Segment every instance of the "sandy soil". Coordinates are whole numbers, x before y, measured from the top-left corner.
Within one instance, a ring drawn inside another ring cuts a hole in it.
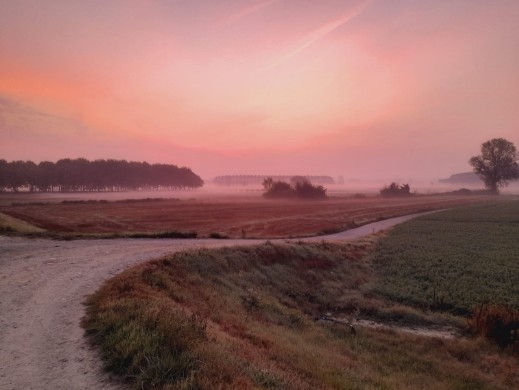
[[[103,372],[99,358],[86,342],[79,320],[84,314],[83,303],[87,295],[93,293],[104,280],[135,264],[176,251],[200,247],[219,247],[227,245],[247,245],[259,243],[263,240],[167,240],[131,239],[59,241],[5,237],[0,238],[0,390],[39,389],[67,390],[96,389],[117,389],[121,387]],[[334,240],[355,239],[389,227],[412,217],[408,216],[378,222],[331,236],[319,237],[312,240]]]

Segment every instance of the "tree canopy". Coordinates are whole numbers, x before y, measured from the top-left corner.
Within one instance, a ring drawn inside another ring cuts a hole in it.
[[[519,178],[519,166],[517,162],[519,155],[513,143],[503,138],[495,138],[486,142],[481,145],[481,155],[473,156],[469,161],[470,165],[474,168],[474,172],[483,180],[487,189],[494,193],[498,193],[500,188],[507,185],[509,181]]]
[[[31,192],[121,191],[134,190],[158,190],[196,188],[203,186],[203,180],[188,168],[165,164],[150,164],[146,162],[137,162],[122,160],[99,160],[91,161],[81,158],[76,159],[61,159],[55,163],[46,161],[36,164],[31,161],[16,161],[8,162],[0,159],[0,191],[10,191],[17,192],[24,187]]]

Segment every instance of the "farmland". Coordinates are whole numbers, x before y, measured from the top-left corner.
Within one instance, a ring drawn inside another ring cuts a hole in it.
[[[5,204],[0,207],[0,212],[51,232],[82,234],[176,232],[196,232],[199,237],[207,237],[215,233],[223,237],[238,238],[257,238],[300,237],[340,231],[374,221],[417,212],[438,209],[484,201],[492,198],[481,196],[419,196],[400,199],[389,199],[372,196],[362,199],[350,197],[333,197],[322,201],[266,200],[256,195],[242,198],[174,199],[157,199],[108,201],[67,201],[60,203],[23,203]]]
[[[135,388],[162,389],[201,388],[342,389],[515,389],[519,384],[516,349],[503,350],[486,340],[463,335],[465,318],[460,316],[479,302],[505,303],[517,307],[517,242],[518,200],[509,200],[461,207],[406,223],[381,238],[373,237],[350,243],[284,244],[270,243],[249,247],[232,247],[213,250],[201,249],[178,253],[134,267],[111,279],[88,300],[87,316],[83,324],[92,342],[101,349],[106,368],[126,379]],[[434,330],[447,326],[458,327],[458,338],[427,337],[391,330],[356,326],[358,319],[369,318],[382,322],[425,324]],[[437,262],[431,254],[440,254],[441,261]],[[347,324],[356,325],[353,332]],[[432,287],[434,299],[429,296]]]
[[[395,227],[388,236],[380,240],[373,256],[373,261],[376,272],[380,278],[374,291],[390,299],[415,306],[445,310],[466,314],[476,305],[489,302],[503,304],[519,309],[519,214],[519,201],[515,199],[493,203],[468,206],[424,216]]]

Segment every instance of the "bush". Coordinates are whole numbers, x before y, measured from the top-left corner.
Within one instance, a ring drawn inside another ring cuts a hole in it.
[[[300,181],[295,184],[295,191],[297,196],[301,198],[321,199],[326,198],[326,189],[322,186],[313,185],[307,180],[303,181]]]
[[[326,198],[326,189],[320,185],[312,185],[308,179],[300,177],[294,177],[292,180],[292,185],[282,181],[274,181],[270,178],[264,180],[263,185],[266,191],[263,195],[264,197],[273,198],[290,198],[294,197],[306,199],[322,199]]]
[[[226,235],[218,232],[213,232],[209,234],[209,238],[218,239],[227,239],[230,237]]]
[[[518,341],[519,337],[519,311],[513,309],[509,307],[501,305],[481,305],[476,307],[468,321],[469,328],[474,334],[483,336],[488,339],[493,341],[503,348],[512,345]]]
[[[263,195],[263,196],[273,198],[286,198],[295,197],[296,193],[292,187],[288,183],[280,181],[274,181]]]
[[[386,197],[396,197],[409,196],[411,195],[410,191],[410,187],[407,183],[401,186],[394,182],[387,186],[386,186],[382,189],[380,191],[381,196]]]

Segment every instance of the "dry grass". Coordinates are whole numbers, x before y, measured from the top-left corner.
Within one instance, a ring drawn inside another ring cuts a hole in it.
[[[486,200],[489,197],[467,196],[421,196],[402,199],[385,199],[374,197],[361,199],[355,198],[331,198],[325,201],[279,200],[268,200],[253,197],[239,200],[219,199],[202,200],[150,199],[146,201],[132,200],[124,202],[68,202],[60,204],[18,204],[0,207],[0,211],[39,227],[53,232],[82,234],[117,233],[144,233],[170,231],[197,232],[199,237],[207,237],[216,232],[222,236],[233,238],[254,238],[299,237],[346,230],[352,227],[378,220],[416,212],[437,209]]]
[[[9,234],[14,234],[18,233],[25,234],[42,233],[46,230],[37,227],[29,223],[24,221],[5,214],[0,212],[0,233]]]
[[[512,389],[519,386],[516,358],[481,340],[465,340],[453,341],[413,336],[395,332],[360,329],[353,336],[347,326],[314,320],[328,310],[336,314],[347,308],[366,310],[371,301],[359,293],[372,275],[366,252],[371,251],[371,242],[363,242],[340,245],[323,244],[265,245],[184,252],[130,269],[109,281],[88,302],[88,312],[84,325],[93,342],[101,347],[107,368],[119,373],[137,388],[159,389],[425,389]],[[403,309],[386,304],[387,313]],[[424,317],[417,310],[414,315]]]

